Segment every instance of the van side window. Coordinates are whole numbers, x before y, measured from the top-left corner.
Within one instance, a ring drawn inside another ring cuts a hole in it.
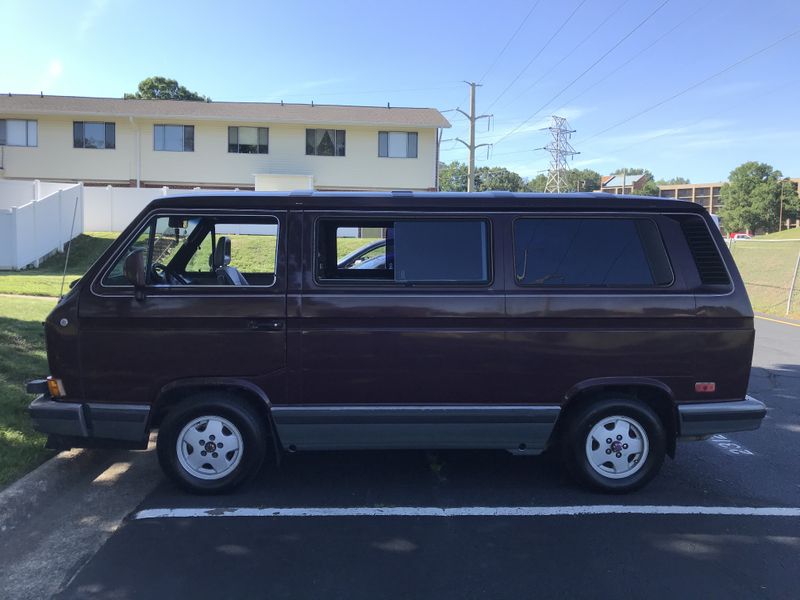
[[[375,282],[415,283],[463,283],[474,284],[489,283],[489,258],[488,223],[481,219],[393,219],[356,221],[321,220],[318,225],[316,245],[317,259],[317,275],[320,280],[369,280]]]
[[[130,286],[123,273],[124,261],[130,253],[139,250],[145,253],[147,285],[157,287],[206,286],[272,286],[275,282],[278,224],[274,218],[175,215],[154,217],[130,246],[121,255],[102,280],[103,286]]]
[[[645,287],[668,286],[673,282],[673,273],[658,229],[654,221],[644,218],[519,218],[514,225],[514,247],[515,279],[519,285],[530,286],[615,287]]]

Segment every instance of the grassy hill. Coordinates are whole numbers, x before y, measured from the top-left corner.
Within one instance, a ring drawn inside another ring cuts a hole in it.
[[[755,238],[758,240],[763,240],[786,239],[800,239],[800,228],[794,228],[792,229],[784,230],[780,232],[775,232],[770,234],[760,235]]]

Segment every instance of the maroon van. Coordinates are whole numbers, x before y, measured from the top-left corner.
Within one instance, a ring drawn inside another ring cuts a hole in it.
[[[145,447],[150,431],[158,428],[158,457],[167,475],[193,492],[227,491],[255,473],[270,451],[417,448],[433,449],[488,448],[526,455],[557,447],[576,478],[596,488],[617,493],[641,487],[657,473],[666,455],[675,456],[676,439],[701,439],[715,433],[759,428],[766,406],[746,395],[754,340],[753,314],[743,283],[718,230],[704,208],[688,202],[597,194],[552,195],[497,193],[290,193],[191,194],[154,200],[59,302],[45,322],[50,378],[29,383],[29,392],[40,393],[29,408],[36,429],[49,434],[49,447]]]

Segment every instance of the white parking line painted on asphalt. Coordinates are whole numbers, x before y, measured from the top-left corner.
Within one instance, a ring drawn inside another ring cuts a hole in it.
[[[546,506],[492,507],[469,506],[465,507],[422,507],[408,506],[386,507],[311,507],[299,508],[277,507],[264,508],[250,507],[210,508],[162,508],[144,509],[132,515],[133,520],[168,518],[210,518],[233,517],[268,518],[297,517],[534,517],[600,515],[703,515],[777,517],[800,517],[800,507],[760,507],[649,505],[580,505],[576,506]]]
[[[732,455],[746,455],[751,456],[755,454],[755,453],[737,442],[721,434],[714,434],[707,441],[720,449]]]

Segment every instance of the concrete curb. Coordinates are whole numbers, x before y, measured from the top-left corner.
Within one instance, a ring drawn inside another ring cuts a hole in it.
[[[66,584],[161,480],[154,451],[153,436],[148,451],[105,450],[71,450],[60,453],[0,492],[0,532],[3,542],[0,546],[0,586],[3,596],[22,600],[51,597]]]

